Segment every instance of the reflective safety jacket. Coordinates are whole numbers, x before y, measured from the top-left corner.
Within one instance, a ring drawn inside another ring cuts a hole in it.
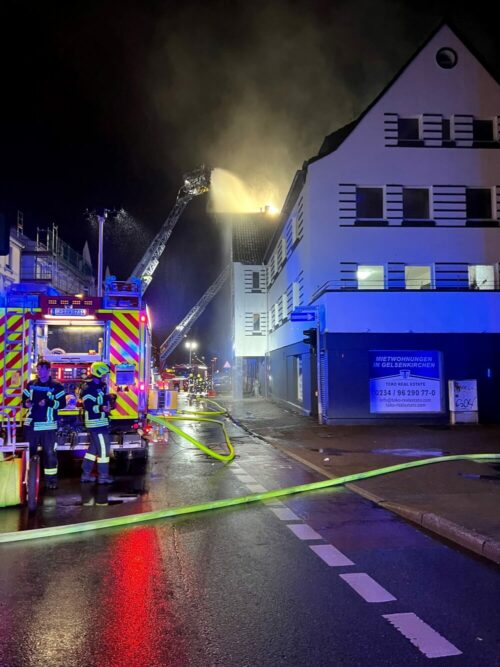
[[[27,407],[26,403],[30,401],[31,405],[25,418],[25,424],[32,426],[35,431],[52,430],[57,429],[57,424],[58,410],[66,407],[66,394],[63,385],[51,379],[43,383],[38,377],[35,380],[29,381],[23,391],[23,398],[22,396],[23,407]],[[45,401],[45,405],[40,405],[41,401]]]
[[[107,388],[105,383],[101,381],[96,382],[92,380],[83,385],[81,392],[81,398],[84,408],[84,419],[85,425],[88,429],[105,427],[109,425],[109,420],[107,414],[102,410],[103,406],[109,405],[109,396],[107,393]]]

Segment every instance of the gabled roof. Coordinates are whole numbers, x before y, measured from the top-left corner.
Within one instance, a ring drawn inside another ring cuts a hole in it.
[[[318,154],[305,161],[301,170],[297,171],[282,209],[280,225],[274,236],[278,237],[281,232],[306,180],[308,166],[313,163],[336,151],[339,147],[354,130],[366,114],[373,108],[404,72],[417,56],[444,26],[448,27],[470,52],[496,82],[500,83],[497,75],[491,71],[490,67],[485,63],[484,59],[460,32],[447,20],[442,20],[389,82],[364,111],[354,120],[326,136],[321,145]],[[297,187],[299,174],[301,175],[300,188]],[[269,250],[273,247],[271,242]]]
[[[308,165],[335,151],[351,133],[363,118],[379,101],[400,77],[418,55],[444,26],[448,27],[472,54],[496,82],[500,83],[497,76],[493,73],[480,54],[467,41],[448,20],[442,20],[438,25],[389,82],[357,119],[330,134],[326,136],[317,155],[310,158],[306,164]]]
[[[317,157],[323,157],[323,156],[333,152],[338,148],[344,140],[354,129],[357,125],[361,117],[338,129],[329,135],[326,136],[319,150]]]
[[[252,265],[263,264],[265,252],[276,229],[278,218],[269,216],[264,213],[248,213],[246,214],[230,214],[227,216],[232,227],[232,261]]]

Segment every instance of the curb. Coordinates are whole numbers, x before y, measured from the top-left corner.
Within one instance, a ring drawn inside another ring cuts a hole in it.
[[[394,513],[418,525],[487,559],[500,565],[500,542],[466,528],[432,512],[425,512],[409,506],[389,501],[365,489],[357,483],[349,483],[344,486],[357,494]],[[277,444],[266,441],[270,445],[275,447],[288,456],[328,478],[337,477],[328,472],[323,468],[312,463],[299,455]],[[261,435],[255,434],[258,438],[263,439]]]

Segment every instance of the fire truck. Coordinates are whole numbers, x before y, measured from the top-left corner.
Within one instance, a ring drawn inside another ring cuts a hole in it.
[[[59,411],[62,426],[59,430],[58,449],[85,447],[88,435],[80,428],[79,391],[93,361],[103,361],[110,365],[109,392],[116,395],[115,408],[111,411],[112,447],[141,449],[146,453],[146,443],[142,436],[149,398],[158,404],[157,389],[152,381],[151,346],[151,324],[148,309],[143,303],[143,296],[152,279],[171,234],[187,204],[195,197],[209,192],[211,169],[202,166],[185,175],[174,206],[128,280],[121,281],[111,277],[106,280],[103,297],[62,295],[56,292],[41,294],[35,286],[23,283],[11,286],[0,308],[0,408],[3,421],[20,426],[23,419],[22,392],[38,359],[43,358],[51,362],[53,378],[64,385],[69,399],[65,409]]]
[[[37,360],[43,358],[51,362],[53,379],[63,384],[68,396],[66,409],[59,411],[61,419],[58,449],[85,447],[87,434],[80,426],[79,388],[89,375],[90,365],[95,361],[105,361],[110,367],[109,392],[116,395],[115,408],[110,414],[113,447],[144,449],[145,445],[138,433],[147,411],[147,400],[151,375],[151,324],[148,309],[142,302],[140,278],[121,281],[111,277],[106,280],[103,297],[90,297],[44,294],[38,294],[22,284],[12,286],[6,296],[5,306],[0,309],[0,403],[3,413],[19,426],[23,420],[22,395],[23,387],[31,376]]]

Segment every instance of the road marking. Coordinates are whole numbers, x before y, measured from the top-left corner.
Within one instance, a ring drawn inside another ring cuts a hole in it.
[[[267,491],[267,489],[261,485],[259,484],[247,484],[248,489],[253,493],[262,493]]]
[[[323,539],[320,535],[309,526],[305,524],[287,524],[287,526],[299,539],[304,540],[318,540]]]
[[[315,553],[328,565],[333,567],[348,566],[355,564],[341,552],[332,545],[310,545],[310,549]]]
[[[442,636],[430,626],[423,621],[415,613],[398,613],[382,615],[416,647],[425,655],[429,658],[433,658],[444,657],[463,654],[462,652]]]
[[[238,480],[243,483],[246,484],[256,483],[256,479],[252,477],[247,475],[237,475],[239,474],[235,475]]]
[[[270,507],[285,507],[285,505],[283,502],[272,499],[268,500],[266,500],[262,501],[262,503]]]
[[[347,582],[365,601],[373,603],[393,601],[397,599],[381,586],[366,573],[354,573],[350,574],[342,574],[339,576]]]
[[[288,508],[276,508],[270,507],[269,509],[281,520],[286,521],[290,520],[301,521],[301,518],[294,513],[293,511]]]

